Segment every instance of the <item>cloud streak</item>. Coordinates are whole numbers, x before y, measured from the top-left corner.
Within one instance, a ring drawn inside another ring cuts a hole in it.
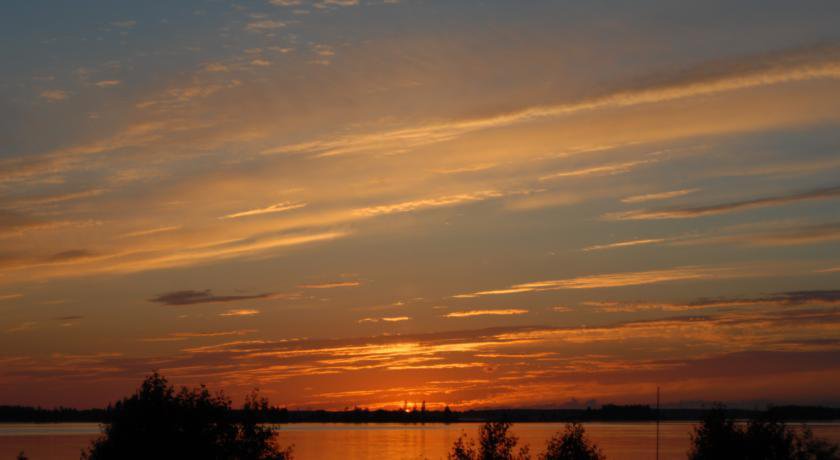
[[[262,208],[253,209],[245,211],[229,214],[220,218],[224,219],[232,219],[259,215],[276,213],[289,211],[305,207],[308,204],[304,203],[282,202]]]
[[[329,289],[349,287],[358,287],[362,284],[358,281],[338,281],[334,282],[321,283],[307,284],[302,284],[297,287],[304,289]]]
[[[777,206],[804,201],[830,199],[840,196],[840,185],[784,195],[779,195],[703,206],[654,210],[637,210],[605,214],[604,218],[610,220],[651,220],[674,219],[687,219],[727,213],[756,208]]]
[[[501,316],[520,315],[527,314],[529,310],[521,309],[491,309],[493,310],[484,309],[482,310],[475,310],[457,311],[451,312],[443,316],[447,318],[461,318],[481,316]]]
[[[686,267],[679,267],[670,269],[636,272],[631,272],[583,276],[565,279],[540,281],[516,284],[504,289],[487,290],[453,296],[457,298],[470,298],[484,296],[513,294],[570,289],[588,289],[611,288],[681,281],[718,279],[745,276],[730,268]]]
[[[619,90],[580,101],[554,105],[532,107],[499,115],[395,130],[287,145],[264,150],[263,154],[293,154],[306,153],[324,157],[362,152],[368,150],[386,151],[391,150],[401,151],[427,144],[445,141],[476,131],[603,109],[631,107],[723,93],[739,90],[803,81],[840,78],[840,48],[832,46],[823,46],[740,59],[737,63],[727,62],[703,65],[654,84]]]
[[[651,201],[664,200],[679,197],[698,192],[701,189],[695,188],[690,189],[685,189],[654,193],[629,196],[621,199],[621,202],[631,204],[646,202]]]
[[[182,306],[209,303],[221,303],[247,300],[264,299],[271,297],[270,293],[251,295],[233,295],[221,296],[212,294],[212,290],[202,290],[204,291],[188,290],[174,291],[161,294],[148,301],[171,306]]]

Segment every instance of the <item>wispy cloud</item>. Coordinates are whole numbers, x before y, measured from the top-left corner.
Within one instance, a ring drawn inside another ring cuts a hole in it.
[[[618,163],[595,166],[578,169],[556,172],[539,178],[540,181],[546,181],[564,178],[582,177],[596,175],[611,175],[627,173],[639,166],[654,163],[659,161],[654,159],[647,159],[643,160],[637,160]]]
[[[73,192],[36,196],[21,198],[12,203],[11,207],[15,208],[22,207],[29,207],[49,205],[84,199],[101,195],[107,191],[107,189],[97,188]]]
[[[631,204],[651,201],[662,200],[679,197],[697,192],[701,189],[695,188],[690,189],[685,189],[637,195],[629,196],[620,200],[621,202]]]
[[[156,337],[140,339],[140,341],[147,342],[161,342],[180,341],[197,338],[208,338],[223,337],[247,335],[256,332],[252,329],[246,330],[215,331],[195,332],[177,332],[169,334],[163,337]]]
[[[271,31],[285,27],[286,23],[278,20],[268,19],[259,19],[247,23],[245,29],[249,31],[256,32],[260,32]]]
[[[606,244],[589,246],[582,249],[585,252],[620,248],[661,243],[667,240],[658,238],[656,239],[641,239],[624,241]]]
[[[840,304],[840,290],[812,290],[810,291],[797,291],[783,292],[757,297],[737,297],[703,298],[684,303],[662,302],[627,302],[605,301],[588,301],[583,304],[605,312],[622,312],[659,311],[676,312],[720,308],[750,307],[807,306],[832,306]]]
[[[120,235],[120,237],[129,238],[139,237],[175,231],[180,229],[182,226],[168,226],[164,227],[160,227],[149,229],[136,231],[127,233]]]
[[[654,84],[619,90],[581,101],[555,105],[531,107],[490,117],[460,120],[417,127],[411,127],[367,134],[349,136],[282,146],[264,150],[263,154],[281,154],[305,153],[328,156],[363,152],[367,150],[383,151],[404,149],[449,140],[475,131],[512,125],[536,120],[563,116],[603,109],[628,107],[665,102],[771,85],[819,79],[840,79],[840,63],[836,47],[812,47],[777,54],[742,58],[737,63],[727,62],[700,66]]]
[[[6,333],[15,333],[27,331],[33,329],[37,324],[37,322],[31,321],[27,321],[12,327],[5,330]]]
[[[247,295],[233,295],[221,296],[212,294],[210,289],[201,291],[191,290],[174,291],[162,294],[149,300],[152,302],[168,305],[177,306],[211,303],[230,302],[247,300],[264,299],[269,298],[272,294],[267,293],[263,294]]]
[[[282,202],[262,208],[253,209],[234,213],[223,216],[222,219],[230,219],[275,213],[284,212],[305,207],[306,203]]]
[[[394,316],[392,317],[381,317],[375,318],[373,317],[363,318],[357,321],[359,323],[367,323],[390,322],[402,322],[407,321],[413,319],[408,316]]]
[[[483,191],[444,196],[432,198],[420,199],[385,205],[373,206],[357,209],[355,213],[362,216],[373,216],[409,212],[422,209],[452,206],[465,203],[481,201],[503,196],[502,192],[492,191]]]
[[[122,29],[130,29],[134,28],[137,24],[138,23],[134,20],[123,20],[119,21],[114,21],[110,23],[111,26]]]
[[[100,88],[108,88],[120,85],[122,81],[118,80],[103,80],[96,82],[94,85]]]
[[[671,269],[595,275],[556,280],[538,281],[518,284],[502,289],[479,291],[473,293],[456,295],[455,298],[469,298],[481,296],[512,294],[569,289],[591,289],[621,287],[679,281],[728,278],[742,276],[746,276],[730,268],[684,267],[679,267]]]
[[[361,282],[357,281],[337,281],[335,282],[320,283],[308,284],[302,284],[297,287],[305,289],[328,289],[348,287],[357,287],[361,285]]]
[[[745,231],[722,232],[718,234],[713,234],[679,237],[670,239],[667,244],[677,246],[700,245],[732,245],[777,247],[816,244],[840,240],[840,223],[826,223],[813,225],[801,225],[778,228],[769,228],[757,231]]]
[[[781,205],[803,201],[835,198],[840,196],[840,185],[784,195],[779,195],[703,206],[654,210],[637,210],[605,214],[604,218],[610,220],[649,220],[693,218],[726,213],[748,209]]]
[[[53,89],[51,90],[45,90],[40,93],[40,97],[45,100],[49,102],[59,102],[65,100],[70,97],[70,93],[66,91],[62,90]]]
[[[252,316],[260,314],[260,311],[255,309],[232,309],[219,314],[219,316],[224,317],[233,317]]]
[[[457,311],[451,312],[443,316],[447,318],[459,318],[481,316],[499,316],[518,315],[527,314],[529,310],[521,309],[483,309],[481,310],[475,310]]]

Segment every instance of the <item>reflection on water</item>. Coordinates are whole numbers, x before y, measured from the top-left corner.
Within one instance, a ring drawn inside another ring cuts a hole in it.
[[[369,425],[325,424],[304,424],[284,425],[280,427],[280,441],[282,445],[295,444],[295,459],[303,460],[332,458],[349,459],[443,459],[453,442],[463,430],[472,436],[476,435],[478,423],[448,425],[437,424],[421,425],[383,424]],[[67,423],[63,424],[0,424],[0,459],[13,458],[21,449],[33,460],[76,459],[80,452],[100,432],[97,424]],[[610,459],[652,459],[655,447],[655,425],[651,423],[589,423],[584,426],[591,437]],[[684,459],[689,445],[689,436],[693,423],[670,422],[661,424],[660,459]],[[533,452],[540,452],[548,438],[555,432],[563,429],[563,423],[518,423],[512,428],[522,443],[530,444]],[[840,442],[840,423],[813,423],[812,427],[816,435]]]

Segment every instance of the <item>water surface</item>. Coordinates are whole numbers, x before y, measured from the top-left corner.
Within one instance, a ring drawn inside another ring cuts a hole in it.
[[[454,440],[464,431],[473,436],[477,433],[478,423],[412,425],[400,424],[293,424],[280,426],[279,442],[283,445],[294,444],[296,459],[303,460],[332,458],[353,460],[372,459],[378,460],[401,459],[443,459]],[[31,460],[77,459],[82,449],[99,434],[99,425],[87,423],[64,423],[60,424],[0,424],[0,459],[12,459],[23,449]],[[594,422],[584,425],[591,439],[596,442],[610,459],[650,459],[654,458],[656,434],[654,423],[618,423]],[[660,424],[660,459],[685,459],[693,423],[687,422],[670,422]],[[513,428],[521,443],[530,444],[532,453],[540,453],[550,435],[564,428],[563,423],[517,423]],[[817,435],[840,443],[840,422],[809,424]]]

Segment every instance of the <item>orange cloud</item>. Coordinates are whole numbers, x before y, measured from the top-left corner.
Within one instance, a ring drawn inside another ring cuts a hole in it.
[[[477,310],[455,311],[442,316],[449,318],[458,318],[480,316],[507,315],[519,315],[528,313],[528,310],[522,309],[498,309],[494,310]]]

